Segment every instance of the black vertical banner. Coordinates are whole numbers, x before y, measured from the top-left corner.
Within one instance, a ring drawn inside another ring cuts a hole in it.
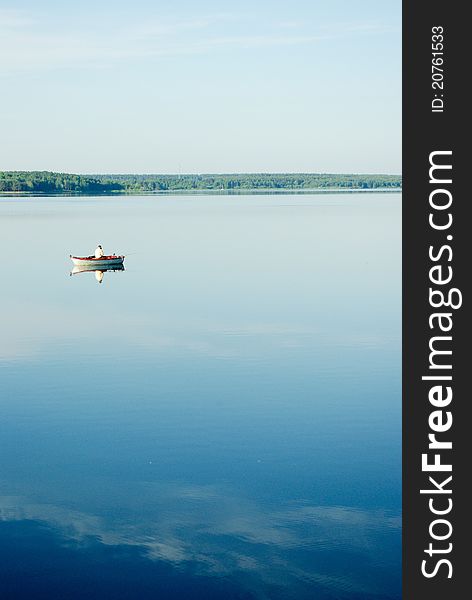
[[[465,14],[467,3],[417,0],[403,3],[403,596],[405,600],[463,599],[470,594],[468,580],[472,575],[472,566],[468,565],[472,550],[469,542],[472,502],[467,493],[472,455],[472,438],[468,406],[472,400],[466,381],[467,374],[472,372],[472,354],[467,347],[469,295],[465,287],[471,275],[468,265],[472,241],[471,192],[466,186],[471,152],[465,147],[470,135],[470,101],[467,90],[470,86],[471,30]]]

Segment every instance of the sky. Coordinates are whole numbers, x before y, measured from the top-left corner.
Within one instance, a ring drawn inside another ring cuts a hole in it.
[[[401,0],[242,0],[235,2],[216,0],[99,0],[0,0],[0,170],[48,170],[81,173],[213,173],[264,172],[401,173]]]

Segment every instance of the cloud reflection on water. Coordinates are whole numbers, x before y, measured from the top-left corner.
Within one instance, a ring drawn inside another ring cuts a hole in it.
[[[0,496],[0,521],[38,521],[46,524],[61,535],[66,543],[74,542],[79,547],[92,538],[106,546],[138,546],[150,560],[166,561],[183,570],[191,564],[199,575],[223,576],[242,581],[250,576],[252,589],[259,589],[263,598],[265,587],[275,585],[290,589],[319,588],[328,597],[350,597],[354,594],[378,598],[397,597],[393,592],[388,596],[382,596],[379,581],[397,559],[396,549],[390,552],[384,547],[385,535],[394,536],[400,544],[401,519],[399,515],[382,510],[362,510],[354,507],[332,506],[316,506],[293,502],[283,507],[266,507],[223,487],[174,484],[142,484],[144,520],[142,512],[124,510],[122,517],[113,519],[53,504],[37,503],[23,496]],[[347,567],[341,576],[336,568],[338,551],[351,556],[351,567]],[[366,572],[375,573],[370,580],[365,577]]]

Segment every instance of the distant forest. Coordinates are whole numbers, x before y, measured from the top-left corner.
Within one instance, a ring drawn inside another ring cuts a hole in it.
[[[0,171],[0,192],[62,194],[66,193],[79,194],[94,194],[154,192],[193,190],[304,190],[324,188],[361,189],[400,189],[402,184],[401,176],[397,175],[329,174],[300,173],[296,174],[259,174],[147,175],[128,174],[106,175],[95,174],[91,175],[80,175],[42,171]]]

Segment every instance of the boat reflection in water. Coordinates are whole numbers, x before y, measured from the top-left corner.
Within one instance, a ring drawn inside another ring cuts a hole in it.
[[[87,272],[91,272],[95,274],[95,277],[98,283],[102,283],[104,277],[104,273],[108,271],[125,271],[124,265],[116,265],[111,268],[107,268],[101,267],[103,268],[98,269],[93,265],[85,265],[83,266],[74,266],[70,274],[72,276],[81,273]]]

